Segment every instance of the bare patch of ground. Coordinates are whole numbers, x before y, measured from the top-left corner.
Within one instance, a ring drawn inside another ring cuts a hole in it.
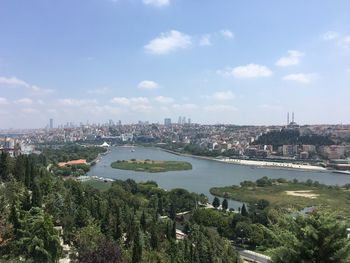
[[[314,199],[320,196],[318,195],[320,194],[316,194],[311,190],[301,190],[299,191],[286,191],[287,196],[288,195],[300,197],[304,197],[312,199]]]

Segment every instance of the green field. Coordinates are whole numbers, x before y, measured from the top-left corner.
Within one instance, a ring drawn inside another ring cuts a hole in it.
[[[276,182],[271,185],[262,187],[256,186],[240,186],[214,187],[210,189],[210,193],[217,196],[253,204],[262,198],[268,201],[272,206],[284,208],[291,211],[294,211],[302,209],[306,207],[316,207],[334,212],[339,216],[349,221],[350,215],[350,190],[340,187],[320,185],[317,186],[313,185],[309,186],[303,183],[295,183],[291,182],[279,183]]]
[[[133,159],[131,160],[119,160],[112,163],[111,166],[112,168],[126,170],[130,170],[142,172],[148,172],[153,173],[160,172],[175,171],[189,170],[193,169],[191,163],[187,162],[179,161],[169,161],[151,160],[145,159],[147,160],[137,160]]]
[[[89,185],[97,189],[102,191],[107,190],[111,187],[112,183],[113,182],[106,182],[99,180],[91,179],[93,180],[84,181],[83,184]]]

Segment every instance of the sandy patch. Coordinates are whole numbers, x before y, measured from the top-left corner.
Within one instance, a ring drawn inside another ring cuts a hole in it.
[[[316,194],[312,192],[314,190],[303,190],[299,191],[286,191],[286,194],[289,195],[293,196],[304,197],[308,198],[313,199],[317,198],[319,195],[320,194]]]

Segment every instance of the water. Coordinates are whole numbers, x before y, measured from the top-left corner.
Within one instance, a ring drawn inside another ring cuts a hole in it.
[[[308,179],[329,185],[343,185],[350,182],[350,175],[327,172],[288,170],[284,170],[268,168],[262,168],[228,164],[215,161],[202,159],[191,157],[175,155],[156,148],[149,148],[137,147],[133,148],[127,147],[110,147],[111,152],[101,158],[100,162],[93,166],[87,175],[93,175],[108,178],[125,180],[130,178],[138,182],[143,181],[152,180],[157,182],[159,186],[165,189],[182,188],[186,189],[191,192],[202,193],[209,197],[210,201],[214,198],[209,192],[210,188],[216,186],[225,186],[236,185],[245,180],[254,181],[264,176],[271,178],[284,178],[290,180],[295,178],[302,182]],[[114,169],[109,166],[112,162],[118,160],[129,160],[133,158],[138,159],[165,160],[186,161],[192,164],[193,169],[186,171],[174,171],[159,173],[148,173]],[[237,209],[242,203],[234,201],[229,201],[229,207]],[[135,149],[134,153],[130,149]]]

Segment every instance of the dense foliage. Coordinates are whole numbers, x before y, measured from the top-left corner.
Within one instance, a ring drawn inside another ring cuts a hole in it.
[[[64,180],[60,177],[54,176],[47,171],[45,165],[39,157],[34,155],[11,158],[4,153],[0,159],[0,258],[16,261],[21,257],[31,262],[55,262],[67,252],[74,262],[208,262],[240,262],[238,255],[230,243],[221,237],[214,231],[194,222],[186,224],[186,232],[188,236],[183,240],[175,241],[176,213],[186,211],[195,211],[198,200],[203,203],[207,202],[206,197],[189,192],[183,189],[176,189],[168,191],[159,188],[155,182],[137,183],[131,180],[113,182],[107,191],[100,191],[90,186],[71,179]],[[63,249],[61,242],[67,244],[68,248]]]
[[[130,170],[144,172],[151,172],[153,173],[158,172],[177,171],[185,170],[189,170],[193,169],[191,163],[182,161],[170,161],[150,160],[148,159],[144,160],[140,160],[132,159],[127,161],[125,160],[118,160],[112,163],[111,162],[111,167],[115,169]]]
[[[331,145],[335,143],[329,137],[325,136],[312,134],[313,135],[300,135],[299,130],[289,129],[283,129],[279,131],[271,131],[267,133],[261,135],[254,143],[254,144],[279,146],[284,145],[299,145],[303,144],[320,146],[318,145]]]
[[[44,148],[42,149],[42,153],[51,163],[66,162],[72,160],[82,159],[86,159],[87,163],[93,161],[97,157],[99,153],[103,153],[107,150],[105,148],[96,146],[82,146],[75,144],[68,144],[60,147],[56,147]]]

